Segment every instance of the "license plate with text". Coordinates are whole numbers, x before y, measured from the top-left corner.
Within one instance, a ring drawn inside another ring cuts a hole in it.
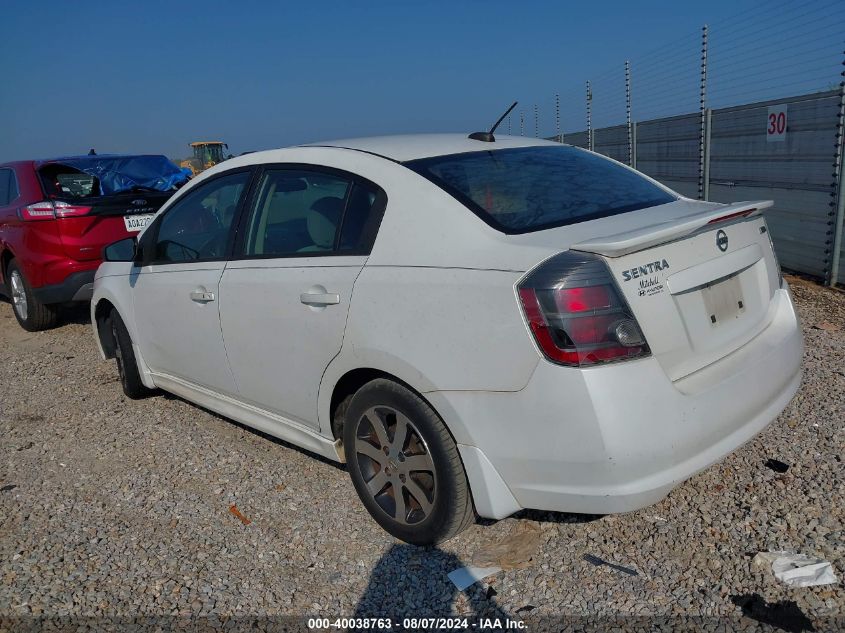
[[[155,214],[143,214],[141,215],[130,215],[124,216],[125,229],[129,232],[139,232],[150,223],[155,216]]]

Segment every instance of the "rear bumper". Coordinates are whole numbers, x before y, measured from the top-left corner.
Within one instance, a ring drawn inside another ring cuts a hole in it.
[[[68,302],[79,302],[90,301],[93,294],[93,286],[96,269],[74,272],[69,275],[60,283],[36,288],[32,290],[38,300],[46,304],[52,304]]]
[[[749,343],[717,362],[673,384],[654,357],[579,371],[541,362],[525,389],[518,392],[437,392],[427,395],[447,421],[456,415],[467,429],[472,450],[461,448],[468,458],[486,467],[467,466],[468,474],[480,515],[501,518],[519,508],[602,514],[634,510],[657,502],[683,481],[728,454],[763,430],[784,408],[800,386],[803,347],[798,320],[787,289],[776,292],[770,325]]]

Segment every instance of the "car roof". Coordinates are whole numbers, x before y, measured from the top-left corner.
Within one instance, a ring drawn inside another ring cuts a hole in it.
[[[467,134],[460,134],[422,134],[381,136],[346,139],[306,144],[299,147],[331,147],[355,150],[377,155],[395,161],[402,162],[437,156],[480,151],[491,151],[500,149],[560,144],[537,138],[519,136],[497,135],[494,143],[469,139]]]
[[[114,159],[123,159],[147,157],[167,157],[162,154],[107,154],[89,154],[62,156],[54,158],[33,160],[33,162],[36,166],[40,166],[51,163],[60,163],[64,161],[83,161],[87,160],[94,161],[105,159],[113,160]]]
[[[47,164],[58,163],[69,160],[83,160],[134,158],[150,156],[165,156],[162,154],[97,154],[93,155],[83,154],[84,155],[64,156],[52,158],[31,159],[11,161],[4,163],[0,163],[1,167],[17,167],[32,166],[37,168]]]

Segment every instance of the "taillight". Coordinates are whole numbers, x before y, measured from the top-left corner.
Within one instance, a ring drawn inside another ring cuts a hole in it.
[[[56,218],[76,217],[88,215],[93,207],[90,206],[80,205],[62,201],[41,201],[22,208],[20,213],[22,220],[29,221],[48,220]]]
[[[52,202],[45,201],[32,204],[22,208],[20,211],[21,219],[27,221],[50,220],[55,218],[55,210]]]
[[[62,201],[54,201],[55,212],[57,217],[61,218],[66,217],[74,217],[83,216],[89,214],[92,208],[91,206],[78,205]]]
[[[573,366],[584,366],[645,356],[650,353],[647,343],[629,307],[619,292],[605,263],[596,256],[571,251],[562,253],[546,261],[526,277],[518,286],[518,293],[528,324],[541,351],[551,362]]]

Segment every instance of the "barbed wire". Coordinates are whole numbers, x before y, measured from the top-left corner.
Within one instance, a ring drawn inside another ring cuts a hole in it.
[[[782,0],[769,4],[756,4],[737,13],[711,22],[707,30],[707,79],[703,107],[727,107],[756,100],[764,100],[832,89],[839,86],[845,29],[845,4],[838,0]],[[698,113],[701,106],[702,29],[679,35],[643,53],[628,55],[630,83],[626,84],[625,60],[588,78],[573,78],[568,89],[559,90],[559,110],[549,107],[548,112],[559,112],[561,131],[571,134],[586,129],[587,102],[583,87],[585,79],[590,79],[592,97],[590,104],[592,129],[625,124],[629,100],[634,120]],[[547,136],[556,117],[548,116],[539,121],[542,136]]]

